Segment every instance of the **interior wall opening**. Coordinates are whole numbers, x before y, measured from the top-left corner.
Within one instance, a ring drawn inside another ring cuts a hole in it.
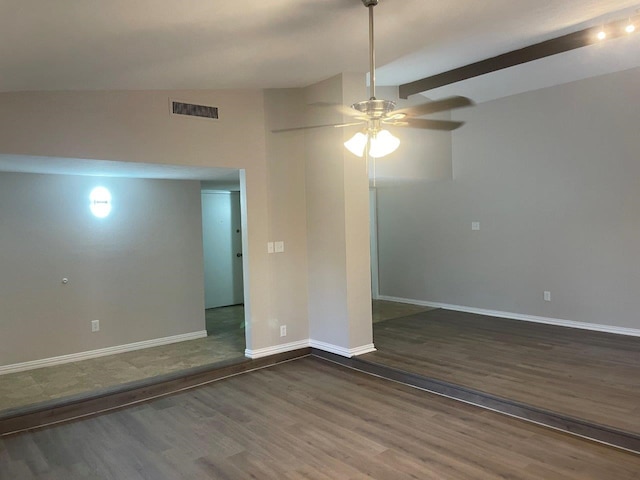
[[[240,211],[246,212],[246,195],[240,183],[240,169],[198,168],[99,161],[91,172],[92,161],[78,160],[80,175],[71,173],[73,159],[3,157],[0,172],[0,246],[0,298],[3,308],[3,333],[0,337],[0,413],[41,404],[49,404],[70,397],[93,395],[123,385],[214,364],[244,359],[246,324],[250,300],[242,282],[248,244]],[[240,293],[227,303],[238,307],[229,323],[231,335],[207,326],[205,310],[202,190],[226,189],[226,197],[233,200],[233,228],[225,233],[232,241],[234,266],[229,276]],[[97,187],[108,189],[110,214],[102,217],[96,216],[91,192]]]

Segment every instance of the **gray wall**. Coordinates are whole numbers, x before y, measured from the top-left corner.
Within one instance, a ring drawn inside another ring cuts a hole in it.
[[[400,146],[395,152],[387,156],[375,160],[375,180],[376,186],[395,185],[408,182],[412,183],[437,180],[451,180],[452,176],[452,132],[407,128],[389,127],[392,134],[400,139]],[[406,100],[398,98],[398,87],[378,87],[377,92],[377,97],[394,101],[399,109],[421,104],[430,100],[422,95],[415,95]],[[451,115],[448,111],[429,115],[430,119],[450,120]],[[369,173],[373,182],[374,168],[371,164]]]
[[[203,265],[199,182],[6,173],[1,173],[0,181],[0,365],[4,365],[204,330]],[[89,193],[97,184],[107,187],[113,195],[113,212],[105,219],[94,218],[89,209]],[[100,319],[100,331],[92,334],[89,322]],[[65,286],[60,282],[64,276],[70,280]]]
[[[640,96],[640,68],[487,102],[457,114],[468,123],[453,135],[453,181],[431,182],[378,189],[378,216],[381,294],[390,296],[623,327],[640,328],[636,299],[640,288],[640,160]],[[471,221],[481,221],[481,231],[471,231]],[[543,290],[551,290],[552,302],[543,301]]]
[[[265,145],[268,174],[269,241],[285,241],[285,253],[269,254],[269,287],[271,321],[275,326],[287,325],[287,336],[278,340],[283,343],[298,341],[309,338],[309,326],[307,314],[308,302],[308,272],[307,255],[305,177],[304,136],[303,132],[271,133],[272,129],[286,128],[303,125],[302,110],[302,92],[298,89],[273,89],[264,91],[265,119]]]
[[[278,325],[273,323],[269,309],[270,295],[270,276],[266,246],[268,240],[269,212],[265,143],[264,98],[262,90],[201,90],[195,91],[97,91],[0,93],[0,153],[25,156],[26,163],[33,156],[125,161],[183,166],[241,168],[240,177],[247,197],[243,205],[243,229],[248,235],[243,248],[245,301],[245,314],[248,320],[247,347],[254,350],[281,344]],[[169,114],[169,98],[191,103],[218,106],[221,117],[218,121]],[[289,205],[300,200],[287,198]]]
[[[358,129],[338,129],[328,128],[305,130],[305,185],[307,217],[307,241],[309,276],[309,307],[308,312],[310,337],[313,345],[329,344],[342,352],[372,345],[369,234],[368,180],[365,160],[353,155],[342,146]],[[326,106],[332,104],[349,105],[366,97],[362,74],[344,73],[304,89],[307,125],[319,125],[344,122],[349,120]]]
[[[306,299],[317,286],[309,279],[324,275],[326,261],[309,261],[307,251],[316,244],[308,238],[316,232],[308,231],[309,214],[316,200],[308,196],[306,139],[269,139],[272,120],[281,112],[277,97],[270,98],[261,90],[196,91],[28,92],[0,93],[0,153],[27,156],[35,156],[124,161],[198,167],[220,167],[240,169],[240,182],[247,196],[242,201],[243,227],[246,237],[243,252],[247,349],[262,354],[277,345],[309,339],[309,311],[315,311],[317,322],[323,322],[322,309],[314,310]],[[340,336],[341,347],[356,347],[371,342],[369,289],[368,228],[366,174],[345,172],[345,178],[352,177],[341,185],[349,201],[333,203],[331,207],[343,210],[329,212],[333,218],[343,218],[341,222],[328,224],[327,228],[337,227],[340,240],[335,251],[329,250],[336,268],[348,273],[351,287],[348,296],[349,326],[341,318],[336,322],[350,333]],[[169,114],[168,98],[220,107],[221,120],[214,122]],[[317,178],[317,201],[324,201],[333,192],[332,177]],[[343,94],[341,99],[351,102],[365,98],[363,75],[358,75],[356,96]],[[286,243],[285,253],[273,255],[267,253],[267,241],[282,240]],[[327,296],[340,297],[341,283],[325,284]],[[299,92],[286,91],[292,104],[305,103]],[[279,337],[279,324],[287,325],[287,337]],[[299,125],[294,114],[291,123],[283,126]],[[321,330],[333,334],[332,325]],[[334,131],[327,129],[326,142]],[[319,188],[324,181],[328,188]],[[323,342],[334,338],[322,337]]]

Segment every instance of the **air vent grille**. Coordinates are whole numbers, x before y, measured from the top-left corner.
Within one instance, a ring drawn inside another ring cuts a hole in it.
[[[174,101],[172,101],[172,114],[191,116],[213,119],[218,119],[218,108],[216,107],[192,104]]]

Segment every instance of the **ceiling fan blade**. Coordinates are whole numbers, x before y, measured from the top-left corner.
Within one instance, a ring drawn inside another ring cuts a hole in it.
[[[353,123],[331,124],[315,125],[311,126],[297,127],[281,129],[277,129],[270,131],[273,133],[279,133],[293,131],[312,129],[321,128],[331,127],[338,128],[353,126],[360,125],[364,124],[364,122],[351,122]]]
[[[435,130],[450,131],[454,130],[464,125],[464,122],[448,121],[440,120],[422,119],[418,119],[408,118],[410,119],[405,119],[399,122],[397,126],[403,126],[411,128],[415,128]]]
[[[454,96],[443,99],[415,106],[408,107],[396,110],[393,111],[393,114],[405,114],[409,116],[418,117],[428,114],[465,107],[473,105],[473,101],[466,97],[458,96]]]

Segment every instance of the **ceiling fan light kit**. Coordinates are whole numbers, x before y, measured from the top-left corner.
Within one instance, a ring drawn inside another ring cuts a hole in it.
[[[374,133],[370,132],[365,133],[361,132],[356,133],[351,139],[344,143],[345,146],[350,152],[359,157],[363,157],[368,147],[368,155],[374,158],[379,158],[387,155],[395,151],[400,146],[400,140],[394,136],[387,130],[380,130]]]
[[[461,126],[462,122],[432,121],[417,122],[405,118],[412,115],[418,116],[473,104],[469,99],[462,97],[456,97],[426,104],[395,111],[396,105],[393,101],[375,98],[375,54],[374,31],[374,17],[373,8],[380,2],[376,0],[362,0],[363,5],[369,9],[369,45],[370,75],[370,96],[369,100],[359,102],[350,106],[356,112],[357,118],[361,119],[366,127],[363,132],[356,133],[351,139],[344,143],[345,147],[360,158],[366,153],[371,157],[378,158],[385,156],[395,151],[400,146],[400,140],[382,127],[386,125],[405,127],[445,130],[452,130]]]
[[[343,112],[344,106],[340,109],[343,114],[353,117],[356,122],[336,124],[289,128],[273,130],[274,133],[316,128],[331,127],[340,128],[361,125],[364,129],[357,133],[343,145],[355,155],[361,157],[366,156],[374,158],[380,158],[393,152],[400,146],[400,140],[389,132],[385,127],[403,127],[434,130],[451,131],[462,126],[464,122],[457,122],[445,120],[433,120],[414,118],[430,114],[473,105],[472,101],[465,97],[456,96],[396,110],[396,104],[392,100],[376,99],[375,55],[374,32],[374,17],[373,8],[378,5],[379,0],[361,0],[363,4],[369,11],[369,28],[370,98],[353,104],[347,113]]]
[[[372,158],[380,158],[393,152],[400,146],[400,140],[388,131],[381,128],[382,123],[396,107],[395,101],[376,99],[375,94],[375,55],[374,32],[374,17],[373,8],[378,4],[378,0],[362,0],[363,5],[369,9],[369,49],[370,71],[370,99],[356,103],[350,106],[355,110],[363,114],[367,126],[365,132],[359,132],[344,144],[347,149],[359,157],[363,156],[367,152]]]

